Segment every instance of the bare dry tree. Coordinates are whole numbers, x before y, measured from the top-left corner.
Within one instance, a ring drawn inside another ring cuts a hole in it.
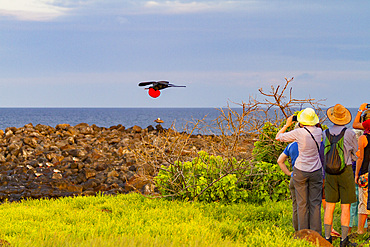
[[[289,84],[293,81],[294,77],[288,80],[285,76],[285,84],[281,87],[279,84],[277,87],[271,86],[271,91],[265,92],[261,87],[259,90],[260,94],[265,97],[263,101],[254,100],[256,104],[264,108],[265,116],[272,116],[268,112],[273,109],[275,114],[274,113],[275,122],[280,122],[282,118],[280,118],[278,113],[282,113],[285,119],[292,115],[294,111],[306,104],[321,112],[321,106],[324,106],[320,102],[324,100],[317,100],[313,98],[297,99],[292,96],[292,87],[288,88]],[[287,95],[286,91],[289,91],[288,95]],[[271,119],[271,117],[268,118]]]
[[[168,191],[167,196],[175,196],[185,191],[193,189],[190,184],[189,178],[184,177],[183,167],[179,164],[182,162],[190,161],[198,156],[198,151],[205,151],[210,154],[217,155],[230,160],[236,158],[239,162],[226,162],[223,166],[219,179],[210,183],[201,192],[196,195],[197,198],[215,183],[224,177],[237,171],[250,171],[245,173],[249,176],[259,176],[262,174],[259,170],[256,174],[251,174],[251,169],[253,169],[253,157],[252,155],[253,143],[264,134],[261,131],[263,125],[268,122],[278,127],[281,122],[305,104],[310,106],[317,110],[321,111],[320,102],[312,98],[303,99],[297,99],[293,97],[291,84],[294,78],[289,79],[285,78],[285,85],[275,87],[271,85],[271,91],[267,92],[260,88],[259,92],[263,99],[259,100],[250,96],[248,102],[237,103],[231,102],[236,107],[231,107],[229,102],[226,108],[219,108],[220,115],[210,123],[205,121],[206,116],[202,119],[189,121],[181,133],[177,131],[174,122],[168,130],[158,132],[148,133],[141,137],[141,142],[132,147],[137,163],[142,165],[144,174],[152,181],[160,169],[166,169],[171,165],[172,179],[174,187],[172,191]],[[266,145],[284,145],[277,142],[269,136],[265,136]],[[246,167],[247,162],[250,166]]]

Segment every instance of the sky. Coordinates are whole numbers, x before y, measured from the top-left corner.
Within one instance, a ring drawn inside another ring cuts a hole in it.
[[[173,1],[163,0],[148,1],[144,0],[0,0],[0,107],[220,107],[247,102],[252,97],[263,100],[257,89],[269,92],[272,86],[284,85],[285,79],[295,77],[291,83],[293,97],[299,99],[314,98],[328,107],[340,103],[347,107],[356,107],[365,102],[370,103],[370,32],[368,26],[370,22],[370,1],[364,0],[357,1],[245,0],[177,0]],[[158,98],[151,98],[145,89],[138,87],[138,82],[165,80],[177,85],[186,85],[186,88],[171,88],[163,90]]]

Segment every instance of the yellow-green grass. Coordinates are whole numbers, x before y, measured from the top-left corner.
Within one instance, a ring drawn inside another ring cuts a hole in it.
[[[257,205],[244,203],[227,205],[218,203],[195,203],[146,198],[138,194],[130,194],[128,195],[64,198],[52,200],[28,200],[18,203],[5,203],[0,206],[0,239],[6,240],[13,246],[140,246],[300,246],[309,246],[308,243],[292,239],[293,231],[291,221],[291,201],[265,203],[261,205]]]

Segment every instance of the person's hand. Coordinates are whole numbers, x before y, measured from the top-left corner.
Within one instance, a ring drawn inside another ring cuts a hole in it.
[[[288,117],[285,126],[286,124],[286,128],[287,127],[291,126],[293,121],[292,122],[293,116],[293,115],[289,117]]]
[[[357,175],[355,175],[355,183],[358,184],[359,184],[358,181],[359,180],[359,176]]]
[[[367,109],[367,103],[364,103],[360,105],[359,110],[363,111]]]

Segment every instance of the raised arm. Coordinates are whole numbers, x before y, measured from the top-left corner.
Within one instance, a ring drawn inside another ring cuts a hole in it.
[[[293,115],[289,117],[288,116],[286,123],[279,131],[276,135],[275,139],[279,141],[281,140],[277,138],[279,137],[278,136],[282,133],[284,133],[287,129],[287,128],[291,126],[293,117]]]
[[[362,125],[361,121],[360,123],[360,118],[363,111],[367,109],[367,103],[363,103],[359,108],[353,123],[353,126],[351,126],[355,129],[359,129],[363,130],[365,128]]]

